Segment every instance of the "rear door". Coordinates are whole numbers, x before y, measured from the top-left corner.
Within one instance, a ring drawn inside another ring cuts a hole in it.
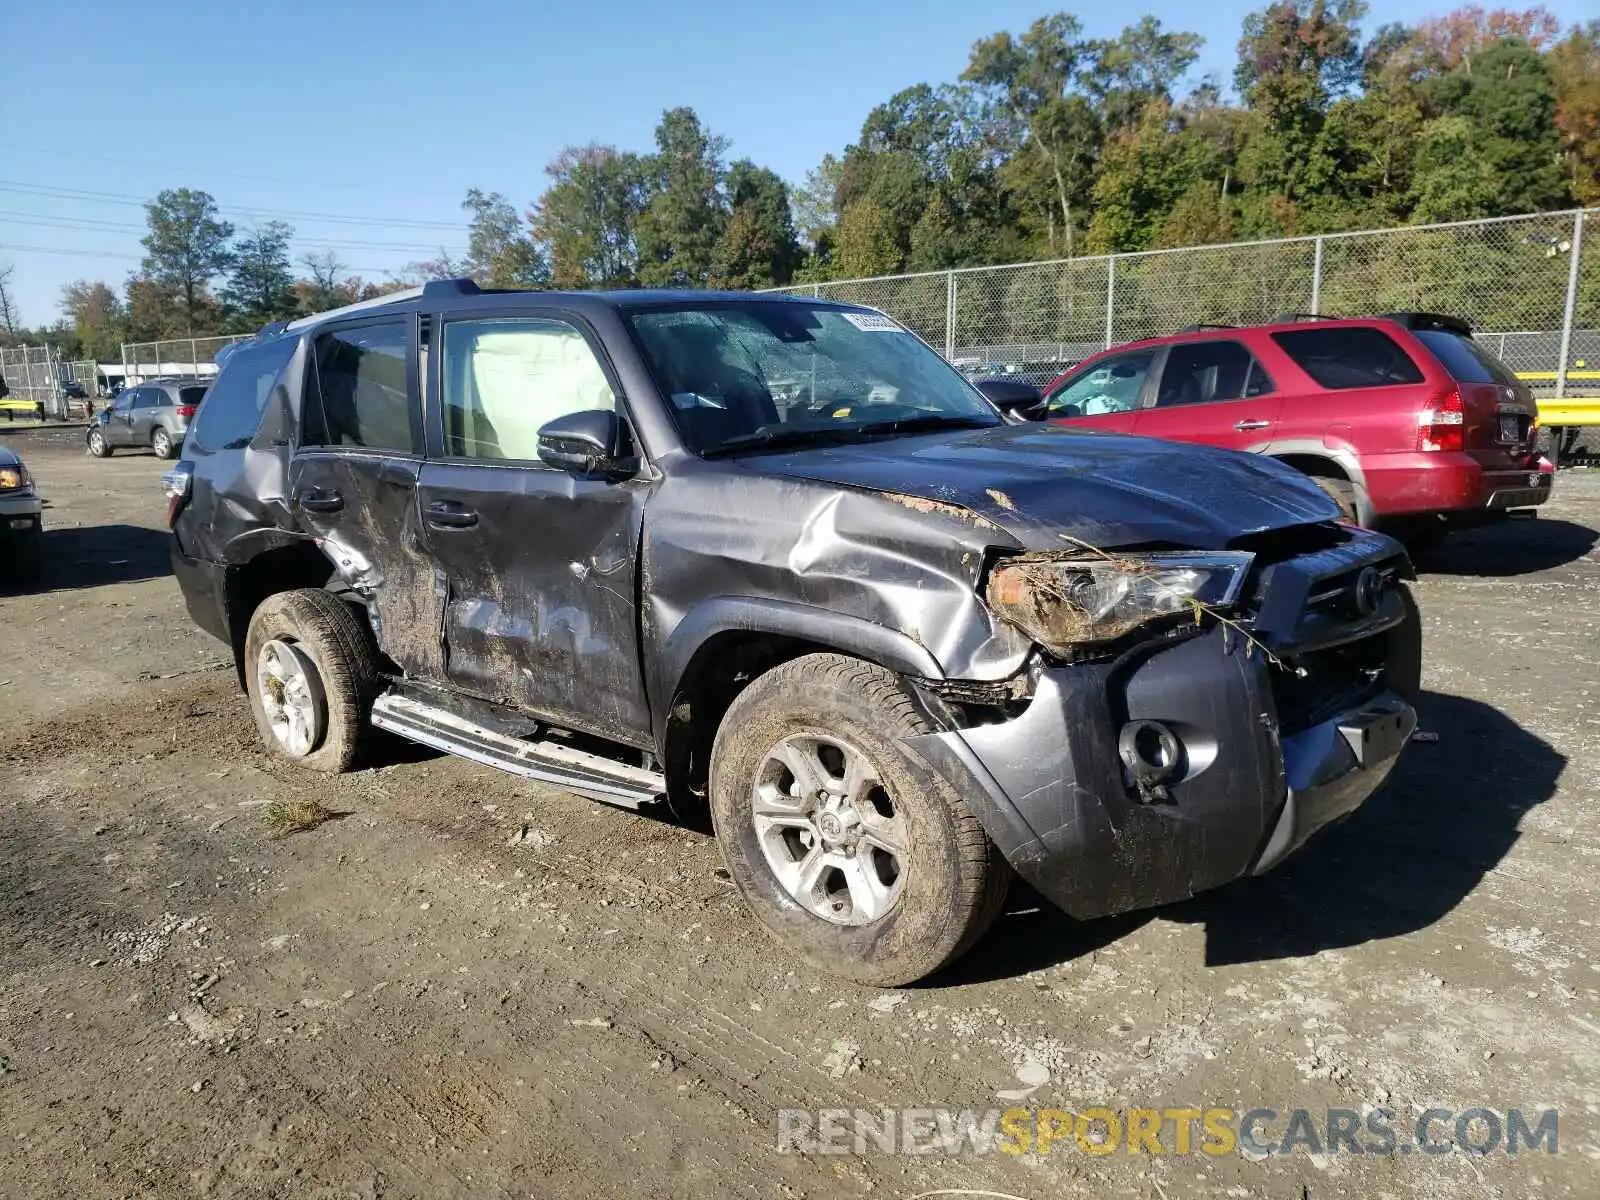
[[[1045,396],[1046,419],[1063,423],[1125,433],[1133,433],[1141,406],[1146,402],[1148,386],[1159,364],[1160,348],[1152,347],[1092,359],[1052,387]]]
[[[1210,338],[1170,344],[1155,383],[1151,405],[1140,412],[1134,429],[1139,435],[1178,441],[1189,441],[1243,451],[1264,452],[1271,447],[1282,401],[1274,380],[1243,342],[1229,338]]]
[[[653,486],[648,478],[609,480],[581,478],[538,459],[537,432],[547,421],[578,410],[623,408],[620,387],[599,338],[573,313],[531,308],[444,314],[437,321],[429,421],[430,460],[423,467],[419,496],[425,542],[440,570],[446,594],[442,623],[449,681],[466,692],[539,715],[555,723],[643,747],[649,745],[650,718],[640,669],[637,558],[644,506]]]
[[[163,406],[170,403],[166,388],[159,386],[148,386],[141,389],[141,394],[132,411],[131,438],[134,445],[147,447],[150,443],[154,428],[160,417]]]
[[[313,533],[347,585],[365,601],[381,648],[409,677],[437,681],[441,662],[434,570],[421,543],[415,495],[421,463],[421,413],[418,401],[415,314],[402,314],[340,324],[317,333],[307,362],[300,443],[288,471],[288,498],[298,524]]]

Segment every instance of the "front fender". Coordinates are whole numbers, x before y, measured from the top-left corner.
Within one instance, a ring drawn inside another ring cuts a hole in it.
[[[714,596],[697,603],[679,622],[661,645],[650,699],[652,712],[665,713],[695,655],[714,638],[725,633],[761,633],[811,642],[871,661],[898,673],[940,679],[945,673],[931,651],[904,633],[857,617],[799,603],[764,597]]]

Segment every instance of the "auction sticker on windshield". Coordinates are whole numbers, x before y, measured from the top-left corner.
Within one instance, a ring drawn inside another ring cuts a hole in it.
[[[842,315],[859,330],[871,332],[905,332],[904,328],[888,317],[880,314],[847,312]]]

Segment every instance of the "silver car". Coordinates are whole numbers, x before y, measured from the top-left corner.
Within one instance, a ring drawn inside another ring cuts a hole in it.
[[[167,459],[177,457],[191,420],[207,390],[207,385],[184,379],[149,380],[119,393],[112,405],[99,413],[91,421],[85,438],[88,454],[106,458],[118,447],[150,447],[158,458]]]

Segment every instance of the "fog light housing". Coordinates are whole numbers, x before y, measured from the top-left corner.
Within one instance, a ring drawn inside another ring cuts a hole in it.
[[[1151,720],[1134,720],[1124,725],[1119,735],[1118,746],[1119,755],[1142,799],[1147,803],[1168,799],[1164,785],[1182,770],[1183,746],[1177,735],[1166,724]]]

